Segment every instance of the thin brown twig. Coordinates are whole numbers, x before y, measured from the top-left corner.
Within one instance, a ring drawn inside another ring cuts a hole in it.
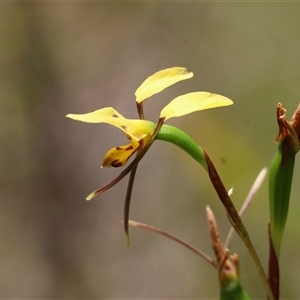
[[[182,245],[201,257],[214,267],[217,268],[217,263],[209,256],[200,250],[188,243],[183,240],[178,238],[173,235],[166,232],[158,228],[151,226],[150,225],[129,220],[129,225],[151,231],[162,235]]]

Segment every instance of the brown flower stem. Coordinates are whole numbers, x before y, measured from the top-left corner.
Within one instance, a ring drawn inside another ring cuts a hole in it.
[[[270,229],[270,221],[268,225],[269,245],[269,255],[268,268],[269,282],[273,292],[275,300],[279,299],[280,292],[279,288],[280,278],[280,272],[278,259],[273,245]]]
[[[129,225],[135,227],[136,227],[154,232],[162,235],[182,245],[201,257],[214,267],[216,268],[217,264],[213,259],[203,252],[190,244],[180,239],[175,236],[160,229],[146,224],[129,220]]]
[[[128,246],[130,245],[129,226],[128,221],[129,223],[129,213],[130,209],[131,197],[133,187],[135,176],[137,169],[138,165],[136,165],[132,170],[130,174],[126,194],[124,205],[123,216],[124,222],[123,220],[124,225],[124,229],[126,237],[126,241]]]
[[[255,249],[251,241],[248,233],[242,222],[241,218],[238,213],[234,206],[232,201],[225,188],[223,183],[220,178],[214,166],[207,153],[203,150],[204,155],[208,166],[208,171],[210,179],[221,201],[227,212],[227,214],[232,225],[241,238],[249,252],[254,262],[261,277],[267,293],[269,300],[274,300],[273,294],[265,272]]]

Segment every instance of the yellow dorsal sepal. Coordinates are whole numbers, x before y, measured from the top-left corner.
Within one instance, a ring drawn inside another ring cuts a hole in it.
[[[146,99],[172,85],[180,81],[188,79],[194,76],[192,72],[188,72],[186,68],[180,67],[174,67],[159,71],[147,78],[135,92],[136,100],[137,103],[142,103]]]

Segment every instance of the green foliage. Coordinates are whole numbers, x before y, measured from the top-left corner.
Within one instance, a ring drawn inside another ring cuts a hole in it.
[[[220,298],[220,300],[249,300],[251,299],[247,292],[244,290],[239,281],[236,281],[232,283],[225,289],[221,289]]]

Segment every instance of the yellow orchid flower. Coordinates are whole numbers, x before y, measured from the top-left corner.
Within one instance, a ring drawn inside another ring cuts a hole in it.
[[[130,141],[127,145],[115,147],[109,150],[104,157],[102,167],[119,167],[124,166],[132,155],[141,150],[153,141],[153,135],[155,127],[155,123],[146,120],[136,119],[127,119],[111,107],[107,107],[85,114],[68,114],[66,117],[79,121],[90,123],[106,123],[115,126],[124,132]],[[197,111],[220,106],[224,106],[232,104],[231,100],[223,96],[206,92],[195,92],[179,96],[169,103],[161,112],[159,122],[156,124],[161,127],[165,120],[175,117],[182,116]],[[173,67],[158,72],[147,78],[135,92],[137,105],[141,107],[144,101],[151,96],[180,81],[193,77],[193,73],[187,71],[186,68],[178,67]],[[89,200],[98,194],[96,191],[86,198]],[[156,133],[160,129],[156,128]]]
[[[131,120],[125,118],[112,107],[107,107],[85,114],[68,114],[67,117],[75,120],[90,123],[106,123],[114,126],[118,128],[123,131],[131,142],[127,145],[115,147],[109,150],[106,154],[103,160],[102,167],[117,167],[124,166],[130,157],[136,152],[150,142],[150,137],[155,125],[153,122],[144,120]]]
[[[124,171],[119,174],[116,178],[107,185],[92,192],[86,199],[89,200],[113,186],[123,178],[131,171],[131,175],[126,196],[124,218],[125,230],[128,229],[128,216],[130,197],[135,174],[138,163],[148,150],[162,127],[166,120],[175,117],[183,116],[193,112],[216,107],[225,106],[233,104],[231,100],[223,96],[206,92],[196,92],[190,93],[177,97],[162,109],[158,122],[156,123],[144,119],[143,107],[143,103],[146,99],[172,85],[180,81],[193,77],[193,73],[187,71],[186,68],[178,67],[173,67],[158,72],[147,78],[137,90],[135,93],[139,119],[126,119],[112,107],[108,107],[84,114],[68,114],[67,117],[78,121],[90,123],[106,123],[116,127],[124,132],[130,143],[125,145],[112,148],[105,155],[103,160],[102,167],[119,167],[124,166],[132,155],[136,154],[135,158]]]

